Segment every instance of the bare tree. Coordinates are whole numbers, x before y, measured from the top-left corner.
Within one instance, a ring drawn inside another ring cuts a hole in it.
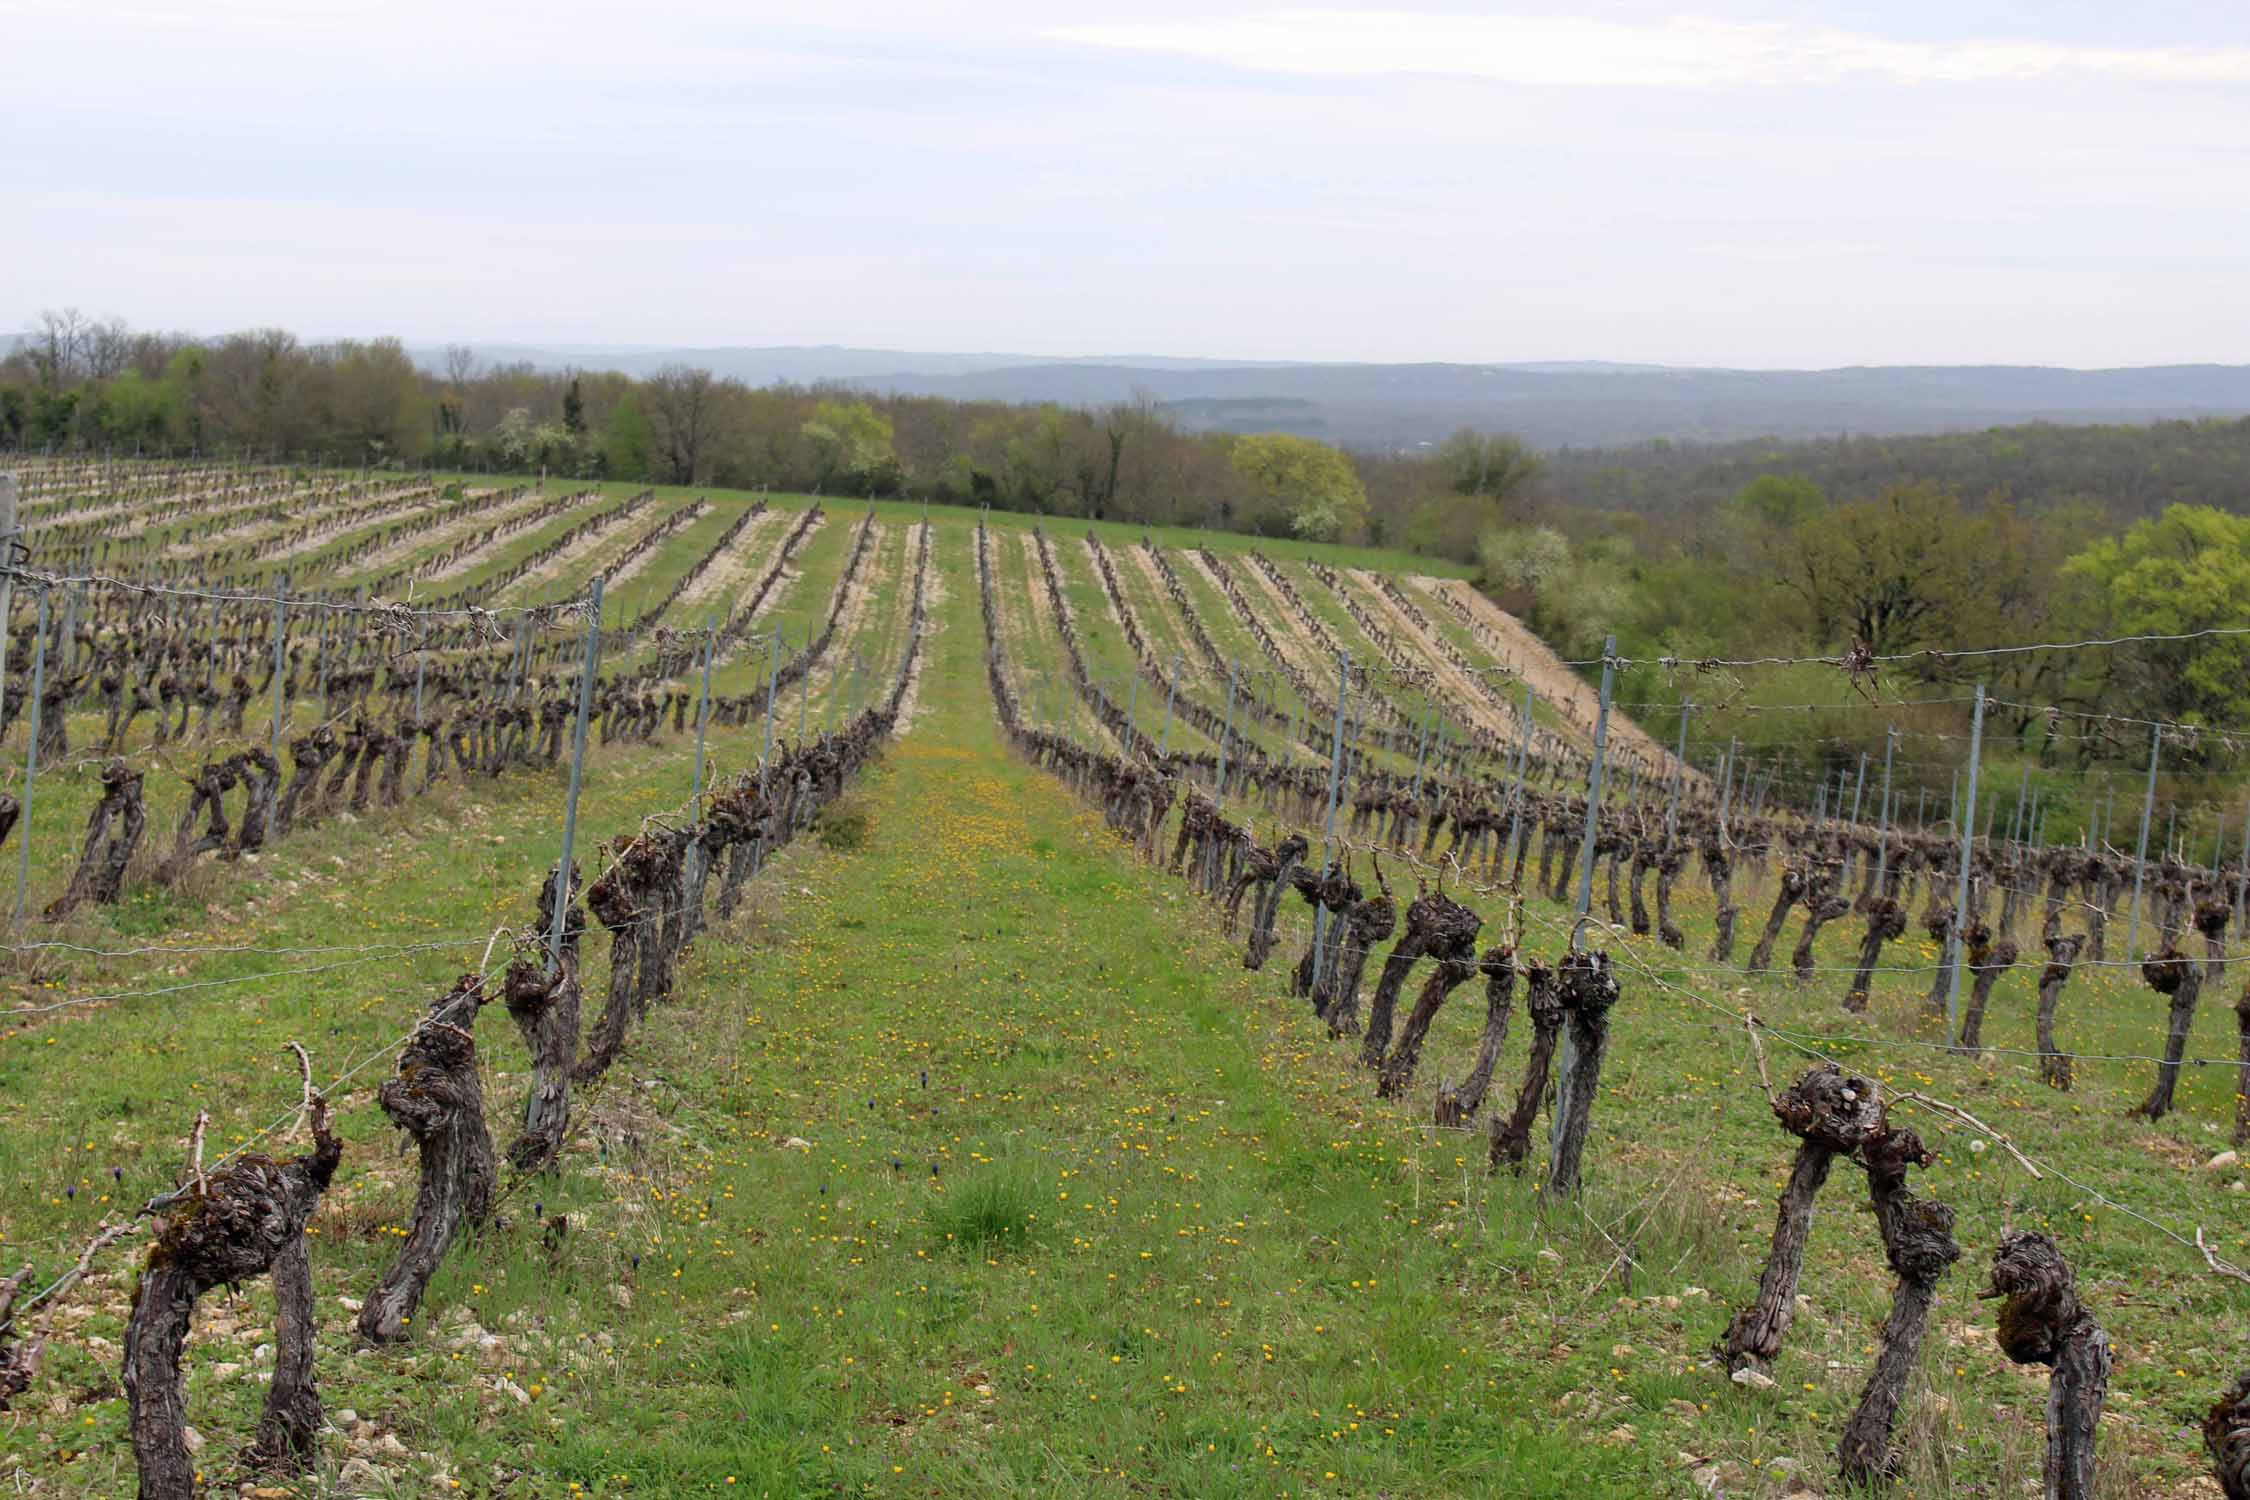
[[[71,384],[85,375],[85,347],[92,320],[78,308],[42,309],[31,333],[34,361],[50,384]]]
[[[81,341],[82,355],[87,374],[98,380],[106,380],[120,373],[130,364],[134,350],[134,336],[123,319],[114,318],[89,322],[84,329]]]
[[[656,457],[672,483],[695,484],[703,470],[717,422],[720,400],[720,385],[709,369],[668,363],[647,379],[648,414]]]

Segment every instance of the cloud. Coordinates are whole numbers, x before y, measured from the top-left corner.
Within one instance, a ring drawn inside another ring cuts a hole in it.
[[[1916,42],[1839,29],[1686,17],[1651,23],[1610,22],[1565,16],[1493,15],[1294,9],[1205,18],[1080,25],[1049,29],[1049,38],[1094,47],[1183,56],[1265,72],[1340,78],[1412,74],[1462,76],[1532,86],[1678,88],[1821,83],[1863,78],[1915,84],[2007,82],[2087,75],[2156,83],[2250,83],[2250,47],[2100,47],[2005,39]]]

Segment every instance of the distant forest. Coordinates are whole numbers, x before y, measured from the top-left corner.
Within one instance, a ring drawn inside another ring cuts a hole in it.
[[[2037,423],[1961,433],[1781,441],[1766,439],[1711,445],[1660,441],[1623,448],[1565,449],[1547,454],[1536,493],[1544,503],[1662,515],[1693,514],[1725,503],[1762,475],[1800,475],[1836,499],[1865,499],[1901,483],[1921,480],[1976,498],[1998,497],[2029,507],[2084,501],[2123,521],[2153,516],[2170,504],[2208,504],[2250,512],[2250,418],[2077,426]]]

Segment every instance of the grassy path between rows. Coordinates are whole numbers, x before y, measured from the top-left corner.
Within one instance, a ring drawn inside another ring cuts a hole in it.
[[[692,1490],[733,1477],[755,1494],[1186,1495],[1533,1493],[1572,1476],[1622,1481],[1639,1466],[1629,1452],[1581,1446],[1530,1410],[1464,1333],[1444,1242],[1420,1231],[1447,1211],[1434,1192],[1419,1214],[1393,1173],[1395,1144],[1345,1110],[1303,1109],[1231,958],[1041,775],[996,758],[956,713],[897,747],[866,790],[867,846],[802,865],[783,894],[785,942],[704,956],[683,998],[698,1024],[679,1030],[657,1070],[699,1107],[709,1149],[693,1179],[656,1192],[626,1233],[640,1255],[627,1372],[592,1394],[549,1461],[579,1483]]]

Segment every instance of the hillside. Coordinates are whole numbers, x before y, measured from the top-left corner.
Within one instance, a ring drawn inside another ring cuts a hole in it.
[[[65,460],[28,465],[22,510],[33,558],[3,639],[36,691],[7,739],[31,897],[0,971],[0,1249],[18,1266],[0,1310],[0,1467],[27,1496],[664,1496],[1758,1496],[1847,1493],[1839,1468],[1903,1496],[2014,1495],[2045,1452],[2047,1375],[1994,1340],[2054,1300],[1977,1298],[2021,1233],[2061,1256],[2114,1358],[2098,1433],[2103,1485],[2159,1500],[2212,1493],[2195,1429],[2242,1364],[2243,1176],[2233,1010],[2195,987],[2245,954],[2224,900],[2182,903],[2232,873],[2166,862],[2143,893],[2124,858],[1891,814],[1812,817],[1789,782],[1676,779],[1661,747],[1616,725],[1595,798],[1581,685],[1512,618],[1397,554],[914,506],[419,474]],[[1978,869],[1966,965],[1889,913],[1950,912],[1960,852]],[[1791,1133],[1806,1098],[1858,1133],[1837,1152]],[[1776,1194],[1795,1181],[1801,1264],[1776,1251]]]

